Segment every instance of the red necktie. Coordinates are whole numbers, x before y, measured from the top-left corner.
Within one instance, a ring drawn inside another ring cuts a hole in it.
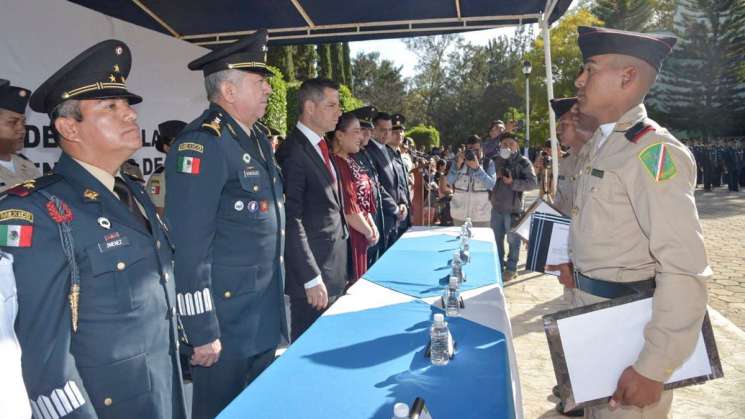
[[[318,142],[319,148],[320,148],[328,171],[332,178],[333,180],[334,178],[334,173],[331,167],[330,157],[328,147],[326,142],[323,138]]]

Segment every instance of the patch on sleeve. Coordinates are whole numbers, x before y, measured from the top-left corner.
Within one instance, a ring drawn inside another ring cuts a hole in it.
[[[676,167],[669,153],[667,145],[662,143],[657,143],[647,147],[639,154],[639,158],[648,172],[657,183],[674,177],[677,173]]]
[[[8,209],[0,211],[0,222],[4,221],[13,220],[17,220],[26,221],[33,224],[34,218],[33,213],[24,210],[18,209]]]
[[[196,157],[179,156],[177,162],[178,172],[196,175],[200,174],[201,163],[201,159]]]
[[[31,247],[32,241],[33,226],[27,225],[0,225],[0,246],[13,247]]]
[[[192,142],[186,142],[179,144],[178,149],[179,152],[184,151],[192,151],[200,153],[204,153],[204,146],[201,144],[196,143]]]

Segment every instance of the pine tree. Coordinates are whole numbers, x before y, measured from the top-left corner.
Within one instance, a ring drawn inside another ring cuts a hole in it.
[[[595,6],[591,9],[595,15],[605,22],[605,26],[611,28],[634,31],[643,31],[651,22],[653,17],[654,11],[650,0],[597,0]]]
[[[287,81],[293,81],[295,78],[295,71],[293,55],[294,55],[294,46],[270,46],[267,53],[267,64],[279,68],[285,77]]]
[[[319,77],[330,79],[333,79],[333,73],[331,57],[331,49],[330,44],[319,44],[317,47],[317,64]]]
[[[353,90],[354,81],[352,76],[352,72],[351,55],[349,44],[348,42],[343,42],[343,68],[345,83]]]
[[[346,82],[343,70],[343,49],[340,43],[334,43],[330,45],[331,67],[332,79],[342,84],[346,84]]]
[[[301,81],[316,77],[317,74],[316,67],[317,54],[315,45],[299,45],[295,47],[295,52],[293,56],[293,60],[295,69],[295,79]]]
[[[745,116],[745,83],[738,79],[738,70],[741,65],[745,46],[743,28],[745,0],[680,0],[674,21],[674,31],[679,39],[678,44],[664,64],[657,83],[648,99],[651,115],[675,130],[685,130],[690,134],[699,134],[706,137],[738,134],[745,130],[742,121]]]

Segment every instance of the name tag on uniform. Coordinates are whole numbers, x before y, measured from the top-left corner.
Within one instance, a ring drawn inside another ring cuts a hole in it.
[[[593,168],[591,171],[591,175],[599,178],[603,178],[604,176],[604,171],[602,170],[597,169]]]
[[[103,253],[122,247],[129,246],[130,242],[127,237],[123,237],[117,232],[106,235],[104,238],[104,242],[98,243],[99,251]]]

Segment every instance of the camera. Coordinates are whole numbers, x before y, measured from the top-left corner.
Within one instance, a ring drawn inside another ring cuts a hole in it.
[[[469,161],[475,161],[476,159],[476,155],[473,150],[469,149],[467,149],[464,154],[465,159]]]
[[[504,177],[512,177],[511,169],[511,165],[510,164],[506,164],[502,167],[501,172],[501,176]]]
[[[545,151],[541,151],[541,155],[543,159],[543,163],[544,167],[548,167],[551,166],[552,160],[551,156]]]

